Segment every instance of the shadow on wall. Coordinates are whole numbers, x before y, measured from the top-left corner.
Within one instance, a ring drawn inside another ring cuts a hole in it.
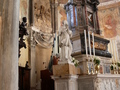
[[[37,44],[35,50],[36,48],[36,63],[37,77],[37,82],[39,82],[40,78],[40,72],[41,70],[45,70],[48,66],[50,60],[52,48],[46,49],[38,45]]]

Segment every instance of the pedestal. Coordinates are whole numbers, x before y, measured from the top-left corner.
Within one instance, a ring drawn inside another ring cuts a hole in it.
[[[66,64],[53,65],[53,74],[54,76],[58,76],[71,75],[75,75],[80,74],[80,69],[71,64],[64,63]]]
[[[59,77],[55,76],[51,76],[53,77],[51,78],[55,80],[55,90],[78,90],[78,80],[77,82],[78,76],[76,75],[66,75],[64,76]]]
[[[80,74],[80,69],[75,67],[73,64],[65,63],[57,65],[53,65],[53,74],[52,79],[54,79],[55,83],[55,90],[78,90],[78,83],[77,78],[78,80],[78,75],[76,74]]]

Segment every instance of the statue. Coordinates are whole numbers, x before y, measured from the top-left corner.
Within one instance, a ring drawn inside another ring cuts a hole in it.
[[[68,62],[72,60],[71,56],[72,50],[72,45],[70,39],[72,36],[72,32],[73,31],[69,30],[68,25],[68,23],[65,19],[62,23],[62,24],[59,31],[60,40],[59,41],[59,45],[61,49],[60,57],[60,61],[68,61]]]
[[[27,18],[25,17],[22,18],[22,22],[21,24],[19,20],[19,58],[21,56],[20,51],[21,53],[20,49],[24,47],[25,49],[26,47],[24,36],[27,35],[28,35],[26,25],[27,27]]]

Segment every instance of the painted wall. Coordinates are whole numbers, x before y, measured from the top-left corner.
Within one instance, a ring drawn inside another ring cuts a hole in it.
[[[102,36],[103,36],[108,39],[112,40],[110,45],[109,44],[109,51],[113,54],[114,57],[113,58],[117,57],[117,53],[115,52],[119,52],[119,53],[120,55],[120,7],[120,2],[115,3],[117,2],[110,4],[105,3],[108,5],[100,6],[99,7],[98,15],[99,19],[100,29],[102,32]],[[117,44],[117,49],[114,53],[114,51],[116,48],[116,46],[115,41]],[[120,61],[120,56],[119,54],[118,60],[119,59]],[[110,46],[111,44],[112,45],[112,49],[111,46]],[[115,42],[112,42],[113,41]]]
[[[36,72],[37,70],[36,75],[36,80],[37,84],[36,82],[37,89],[40,89],[41,87],[41,82],[40,84],[41,80],[41,76],[40,73],[41,75],[40,71],[43,70],[47,69],[50,59],[52,49],[50,48],[51,49],[46,49],[42,47],[39,45],[37,45],[35,49],[36,53]]]
[[[46,33],[51,33],[52,32],[51,23],[51,11],[50,4],[50,0],[43,0],[45,1],[41,0],[34,0],[34,25],[40,30]]]
[[[63,20],[67,20],[66,10],[65,12],[64,7],[64,6],[67,2],[69,0],[58,0],[58,5],[59,3],[58,10],[58,27],[59,29]]]

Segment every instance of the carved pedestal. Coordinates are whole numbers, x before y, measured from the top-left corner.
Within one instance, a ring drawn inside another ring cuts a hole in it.
[[[64,76],[59,77],[55,76],[52,76],[52,77],[55,81],[55,90],[78,90],[78,83],[77,79],[78,81],[78,76],[76,75],[66,75]]]
[[[75,75],[80,74],[80,69],[75,67],[74,65],[70,64],[61,64],[57,65],[53,65],[53,74],[54,76],[58,76],[71,75]]]
[[[78,81],[77,83],[78,75],[76,74],[80,74],[80,69],[75,67],[74,65],[67,63],[64,64],[54,65],[53,66],[53,74],[52,79],[54,79],[55,83],[55,90],[78,90]]]

